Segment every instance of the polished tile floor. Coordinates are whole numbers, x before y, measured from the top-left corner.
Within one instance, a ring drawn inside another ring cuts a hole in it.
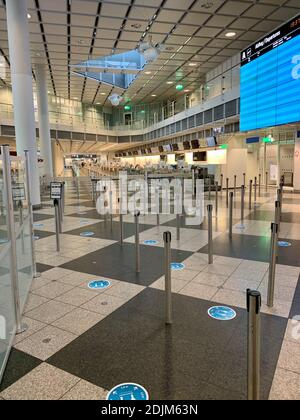
[[[274,218],[275,190],[261,196],[251,210],[246,206],[244,229],[240,229],[240,195],[235,196],[234,233],[231,239],[228,234],[228,211],[224,192],[220,196],[219,209],[213,220],[214,263],[209,266],[207,252],[207,219],[202,225],[188,226],[182,217],[180,241],[176,241],[176,217],[161,215],[159,227],[155,215],[140,217],[141,273],[135,274],[134,221],[132,215],[124,218],[124,246],[119,245],[119,217],[115,216],[112,223],[109,218],[99,216],[89,194],[89,183],[81,179],[79,197],[71,179],[67,184],[66,207],[60,253],[56,253],[55,230],[52,207],[45,196],[45,208],[35,213],[37,267],[43,276],[33,281],[23,320],[29,325],[28,331],[17,337],[0,389],[0,398],[9,400],[22,399],[106,399],[107,390],[122,382],[138,382],[148,390],[151,399],[241,400],[246,398],[247,334],[246,288],[257,289],[262,293],[262,399],[285,399],[296,400],[300,398],[300,247],[300,202],[298,194],[285,193],[280,238],[291,243],[290,248],[279,248],[274,309],[266,306],[270,245],[270,224]],[[174,322],[172,327],[166,327],[164,321],[164,295],[163,234],[167,230],[172,233],[172,262],[184,263],[184,270],[172,272]],[[237,316],[233,321],[225,323],[208,318],[207,312],[210,307],[219,304],[228,305],[235,309]],[[88,289],[88,283],[96,279],[110,280],[110,287],[104,291]],[[86,230],[95,233],[91,238],[81,236]],[[151,245],[147,244],[150,239],[156,242]]]

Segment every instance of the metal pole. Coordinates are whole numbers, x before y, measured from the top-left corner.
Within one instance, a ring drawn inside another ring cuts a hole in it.
[[[212,221],[213,207],[212,205],[208,205],[207,207],[208,217],[208,254],[209,264],[213,264],[213,225]]]
[[[255,177],[254,186],[254,204],[258,203],[257,202],[257,177]]]
[[[171,241],[172,237],[170,232],[165,232],[163,236],[164,238],[164,247],[165,269],[165,311],[166,323],[167,325],[171,325],[173,321],[172,318],[172,291],[171,268]]]
[[[261,369],[261,315],[260,315],[262,300],[260,292],[256,291],[247,290],[247,300],[248,322],[248,370],[248,401],[259,401],[260,399]]]
[[[55,199],[54,202],[55,214],[55,218],[56,236],[56,244],[57,252],[60,252],[60,223],[59,206],[59,200]]]
[[[3,159],[3,173],[6,196],[7,210],[7,230],[8,238],[11,243],[11,257],[10,262],[12,294],[13,295],[16,326],[16,334],[20,334],[24,332],[28,329],[27,325],[23,324],[22,323],[21,306],[20,302],[19,287],[18,268],[17,259],[17,245],[15,233],[14,216],[14,211],[13,202],[11,169],[10,158],[9,146],[1,146],[1,152]]]
[[[110,220],[111,232],[113,229],[113,202],[112,204],[113,198],[113,194],[111,189],[109,193],[110,199]]]
[[[223,174],[221,174],[221,195],[223,191]]]
[[[66,213],[65,212],[65,182],[63,182],[62,185],[62,214]]]
[[[277,249],[278,243],[278,226],[275,222],[271,224],[271,228],[272,234],[271,239],[270,258],[269,275],[268,292],[267,305],[272,308],[274,305],[275,279],[276,273]]]
[[[177,237],[177,241],[180,241],[181,235],[180,226],[181,228],[180,224],[181,226],[181,218],[179,214],[177,214],[176,219],[176,229]]]
[[[252,208],[252,192],[253,182],[254,181],[250,180],[249,191],[249,210],[253,209]]]
[[[25,151],[25,157],[26,179],[26,185],[27,195],[28,209],[30,228],[30,239],[31,243],[32,259],[33,274],[33,278],[37,278],[41,277],[41,274],[37,272],[36,262],[35,249],[34,235],[33,218],[33,210],[31,198],[31,188],[30,179],[29,152]]]
[[[62,233],[62,224],[63,220],[62,207],[61,199],[58,200],[59,216],[59,225],[60,233]]]
[[[243,184],[241,187],[241,226],[245,225],[244,224],[245,205],[245,187]]]
[[[226,181],[226,205],[228,208],[229,202],[229,178],[227,178]]]
[[[217,181],[216,183],[216,188],[215,203],[215,212],[217,218],[218,212],[218,194],[219,186]]]
[[[25,253],[24,234],[23,222],[23,204],[22,200],[19,200],[18,204],[19,210],[19,221],[21,232],[21,236],[22,250],[23,256]]]
[[[243,173],[243,185],[246,186],[246,175],[247,174]]]
[[[237,184],[237,175],[235,175],[234,178],[234,196],[236,196]]]
[[[193,168],[192,173],[192,195],[194,198],[195,192],[195,171]]]
[[[140,237],[139,228],[139,219],[140,213],[141,212],[137,211],[135,213],[135,239],[136,257],[136,273],[140,273],[140,244],[139,235]]]
[[[120,198],[118,199],[119,207],[119,220],[120,238],[120,244],[123,245],[124,241],[124,229],[123,222],[122,205],[122,199]]]
[[[268,190],[268,172],[266,172],[265,176],[266,174],[265,183],[265,190],[267,194]]]
[[[231,239],[233,235],[233,209],[234,193],[232,192],[230,192],[229,201],[229,235]]]
[[[209,187],[208,185],[209,191],[209,197],[208,198],[210,202],[211,198],[211,178],[209,178]]]
[[[280,232],[281,216],[281,203],[280,201],[276,201],[275,204],[275,224],[279,225],[278,226],[278,233]]]
[[[261,174],[259,174],[259,197],[261,197],[261,178],[262,178]]]

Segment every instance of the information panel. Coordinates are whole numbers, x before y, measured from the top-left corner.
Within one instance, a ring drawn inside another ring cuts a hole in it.
[[[51,199],[61,199],[62,197],[62,183],[58,182],[51,182],[50,187],[50,195]]]
[[[277,126],[300,121],[300,36],[300,15],[242,52],[241,57],[241,96],[240,127],[241,131],[248,131],[263,128]]]

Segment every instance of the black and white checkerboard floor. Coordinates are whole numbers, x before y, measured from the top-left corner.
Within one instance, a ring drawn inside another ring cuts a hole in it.
[[[246,288],[257,289],[262,292],[262,399],[300,399],[300,318],[294,319],[300,312],[300,203],[299,196],[285,193],[281,231],[281,238],[290,242],[292,247],[280,248],[276,277],[275,305],[272,311],[266,304],[270,239],[270,223],[274,216],[274,192],[260,197],[256,207],[246,212],[245,229],[237,229],[240,222],[240,194],[236,196],[234,215],[235,224],[233,238],[229,239],[225,193],[220,198],[218,217],[214,219],[214,264],[208,266],[207,249],[207,220],[200,226],[186,226],[182,219],[181,240],[176,242],[176,221],[174,216],[161,216],[161,226],[156,226],[156,216],[141,217],[141,274],[135,274],[134,221],[132,216],[124,217],[124,245],[120,246],[118,216],[112,222],[98,215],[83,184],[79,200],[75,188],[70,184],[67,189],[66,212],[61,240],[61,253],[56,252],[55,243],[53,209],[48,207],[35,213],[37,263],[43,276],[33,282],[24,317],[29,327],[27,332],[17,337],[1,387],[0,399],[105,399],[108,390],[123,382],[134,382],[142,385],[148,390],[151,399],[246,399],[247,342]],[[168,230],[172,233],[172,262],[184,263],[185,269],[172,274],[173,287],[174,325],[166,328],[164,321],[164,294],[163,233]],[[237,316],[231,323],[212,320],[207,314],[208,309],[217,304],[229,305],[236,310]],[[110,280],[110,287],[104,291],[88,289],[88,283],[96,279]],[[84,231],[92,231],[95,236],[87,238],[80,236]],[[155,240],[155,245],[144,245],[147,240]]]

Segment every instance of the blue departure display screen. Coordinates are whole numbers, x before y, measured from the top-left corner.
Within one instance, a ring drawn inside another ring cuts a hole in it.
[[[300,121],[300,16],[289,22],[249,48],[242,52],[241,61],[241,94],[240,117],[240,127],[241,131],[247,131],[287,124]]]

